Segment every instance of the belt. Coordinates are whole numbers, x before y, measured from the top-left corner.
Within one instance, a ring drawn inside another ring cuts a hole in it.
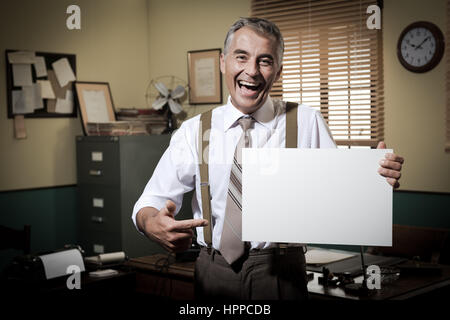
[[[302,252],[304,255],[307,251],[306,246],[290,246],[280,245],[276,247],[261,249],[251,249],[247,242],[245,248],[245,253],[251,256],[255,255],[274,254],[282,255],[287,254],[294,253],[298,253]],[[201,249],[205,251],[208,255],[215,254],[221,255],[220,251],[215,249],[211,247],[206,247],[202,246]]]

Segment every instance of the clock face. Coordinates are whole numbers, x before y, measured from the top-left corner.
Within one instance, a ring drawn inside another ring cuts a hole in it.
[[[430,62],[434,55],[436,51],[436,40],[433,34],[426,28],[419,27],[411,29],[406,33],[401,42],[401,54],[403,58],[406,62],[412,66],[417,67],[421,67],[425,65]]]
[[[397,55],[402,65],[407,69],[414,72],[420,73],[428,71],[435,67],[442,58],[444,49],[444,41],[443,34],[437,26],[429,22],[421,21],[412,24],[405,28],[400,36],[397,47]]]

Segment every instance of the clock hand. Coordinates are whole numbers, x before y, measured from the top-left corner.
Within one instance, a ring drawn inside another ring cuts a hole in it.
[[[428,37],[424,39],[419,45],[415,47],[415,51],[416,50],[419,48],[423,49],[422,48],[422,44],[427,41],[430,37]]]

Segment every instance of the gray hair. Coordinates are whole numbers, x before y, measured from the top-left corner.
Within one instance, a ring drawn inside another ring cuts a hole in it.
[[[261,18],[246,18],[244,17],[235,22],[230,28],[226,36],[224,43],[224,55],[228,54],[227,53],[235,32],[244,27],[249,27],[258,33],[265,36],[273,36],[277,43],[277,47],[278,63],[281,67],[284,50],[284,41],[280,31],[278,27],[273,23],[265,19]]]

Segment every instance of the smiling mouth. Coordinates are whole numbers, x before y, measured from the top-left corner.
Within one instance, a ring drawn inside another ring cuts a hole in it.
[[[242,89],[243,87],[248,90],[255,92],[259,91],[260,89],[263,85],[262,83],[251,82],[242,80],[238,80],[237,82],[239,87]]]

